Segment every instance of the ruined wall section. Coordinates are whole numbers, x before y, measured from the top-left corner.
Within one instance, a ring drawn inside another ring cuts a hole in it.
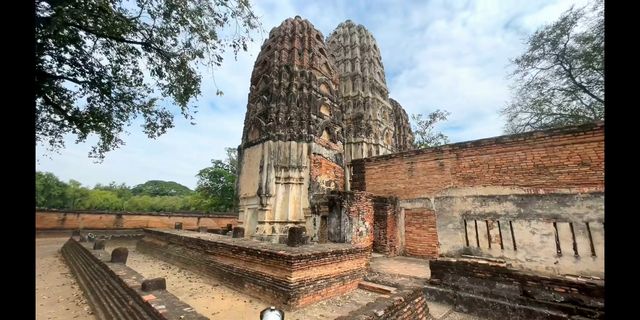
[[[401,199],[431,198],[437,195],[452,194],[493,194],[604,191],[604,122],[585,125],[510,135],[452,144],[431,148],[404,152],[353,161],[354,172],[352,185],[378,196],[397,196]]]
[[[281,241],[290,226],[307,224],[315,213],[313,208],[321,204],[327,192],[340,187],[343,148],[342,113],[337,96],[338,76],[328,58],[322,34],[307,20],[297,17],[286,20],[278,27],[271,30],[269,37],[263,45],[254,65],[241,145],[239,149],[240,167],[238,185],[240,219],[247,237],[254,236],[276,242]],[[321,170],[323,175],[313,175]],[[323,170],[329,166],[334,170]]]
[[[518,269],[554,275],[570,274],[604,278],[604,123],[589,124],[486,139],[353,161],[353,187],[370,192],[377,196],[398,196],[404,217],[405,242],[404,253],[413,256],[431,258],[442,256],[456,257],[467,255],[501,260]]]

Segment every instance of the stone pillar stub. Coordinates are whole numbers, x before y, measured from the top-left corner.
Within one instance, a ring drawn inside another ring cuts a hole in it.
[[[147,279],[142,282],[141,286],[141,290],[146,292],[150,291],[159,290],[166,290],[166,279],[164,278],[154,278],[152,279]]]
[[[244,228],[242,227],[234,227],[233,229],[232,238],[244,238]]]
[[[288,232],[287,245],[293,247],[301,246],[302,245],[306,244],[306,241],[308,237],[306,234],[306,228],[303,226],[294,226],[289,228]]]
[[[94,243],[93,250],[104,250],[106,244],[106,240],[104,239],[96,239]]]
[[[110,262],[115,263],[121,263],[126,264],[126,263],[128,256],[128,249],[124,247],[120,247],[116,248],[112,251],[111,258]]]

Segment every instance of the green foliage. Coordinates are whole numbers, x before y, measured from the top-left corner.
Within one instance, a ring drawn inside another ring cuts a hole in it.
[[[570,125],[575,125],[604,119],[604,15],[603,0],[595,0],[590,6],[578,9],[572,8],[561,15],[557,21],[538,30],[527,41],[527,51],[513,61],[516,68],[512,75],[514,80],[512,101],[500,112],[507,117],[506,132],[513,133]]]
[[[228,211],[233,209],[235,196],[235,184],[237,176],[235,169],[228,163],[218,160],[212,160],[212,166],[202,169],[197,175],[198,179],[198,185],[196,189],[199,195],[203,196],[206,200],[204,201],[207,208],[212,211]]]
[[[65,191],[67,200],[67,205],[66,207],[72,210],[77,208],[80,203],[84,199],[88,198],[90,191],[86,188],[82,187],[80,182],[72,179],[69,182],[68,186]]]
[[[417,148],[424,148],[433,147],[448,143],[449,141],[447,136],[440,132],[435,131],[434,126],[441,121],[445,121],[450,114],[449,112],[438,109],[432,112],[424,119],[422,114],[412,114],[411,118],[413,122],[413,132],[415,136],[415,144]]]
[[[72,180],[67,184],[59,180],[54,174],[45,172],[36,172],[36,206],[42,208],[81,210],[123,211],[140,212],[173,212],[184,211],[227,212],[233,210],[235,199],[235,186],[237,171],[237,148],[226,148],[227,156],[226,162],[218,160],[212,160],[212,166],[203,169],[198,172],[198,184],[196,192],[181,184],[171,181],[151,180],[130,189],[125,183],[119,184],[112,182],[107,185],[98,184],[92,189],[84,188],[78,181]]]
[[[59,180],[53,173],[45,172],[36,172],[36,177],[35,182],[36,186],[36,206],[46,208],[64,208],[67,202],[67,196],[66,194],[67,184]]]
[[[124,199],[118,197],[118,196],[115,192],[107,190],[100,190],[94,189],[88,193],[87,197],[79,200],[77,206],[78,209],[87,210],[95,210],[118,211],[124,211]]]
[[[260,26],[247,0],[195,0],[185,1],[163,0],[127,1],[69,0],[35,0],[35,64],[36,142],[48,144],[52,151],[64,147],[64,136],[71,133],[77,137],[76,142],[84,142],[91,133],[100,138],[89,155],[102,160],[105,153],[122,145],[121,134],[134,118],[143,117],[143,132],[150,138],[156,138],[173,127],[174,111],[160,105],[176,105],[184,118],[191,119],[194,106],[189,103],[200,94],[201,77],[196,68],[200,64],[212,69],[222,64],[224,50],[231,48],[236,55],[241,50],[246,51],[248,42],[252,41],[250,32]],[[227,36],[221,31],[231,29]]]
[[[176,182],[172,181],[151,180],[139,185],[138,185],[131,189],[131,193],[134,195],[163,196],[182,196],[190,194],[194,192],[187,187]]]
[[[111,182],[111,183],[107,185],[98,184],[92,189],[97,190],[99,190],[110,191],[114,193],[120,198],[124,199],[124,200],[128,199],[133,195],[131,190],[127,185],[123,183],[119,185],[115,182]]]

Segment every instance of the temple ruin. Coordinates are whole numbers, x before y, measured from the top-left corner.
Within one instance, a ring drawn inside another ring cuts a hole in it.
[[[64,212],[36,212],[37,229],[98,229],[109,235],[135,232],[137,251],[212,279],[242,293],[288,311],[300,310],[362,288],[383,294],[346,312],[337,319],[433,319],[428,306],[433,301],[451,305],[452,309],[491,319],[604,319],[604,122],[455,143],[433,148],[415,149],[407,114],[399,103],[389,97],[380,50],[371,32],[347,19],[326,38],[308,21],[296,15],[272,30],[257,57],[251,77],[242,140],[238,148],[237,217],[178,214]],[[148,299],[150,292],[167,290],[163,280],[140,281],[140,275],[122,265],[123,249],[107,255],[103,244],[76,232],[63,249],[64,257],[96,308],[103,314],[121,314],[120,319],[164,319],[185,313],[189,319],[205,318],[170,293],[154,294],[172,302],[161,308]],[[396,257],[409,257],[429,276],[381,271],[372,267]],[[124,306],[128,296],[136,304]],[[127,309],[123,316],[117,306]]]

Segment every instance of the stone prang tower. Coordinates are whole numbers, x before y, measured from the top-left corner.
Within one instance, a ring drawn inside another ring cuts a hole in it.
[[[351,160],[392,153],[411,149],[413,145],[413,135],[411,131],[406,113],[398,103],[390,101],[380,51],[374,37],[364,26],[355,24],[348,19],[337,27],[328,39],[329,57],[338,71],[340,84],[339,86],[340,102],[344,111],[345,139],[345,155],[347,166]]]
[[[313,240],[319,228],[321,207],[326,206],[327,194],[332,190],[344,190],[343,117],[338,98],[338,75],[329,59],[323,36],[308,20],[297,17],[285,20],[278,28],[272,29],[256,60],[251,78],[242,142],[239,148],[239,175],[237,188],[240,224],[245,230],[245,236],[273,242],[281,242],[285,239],[289,228],[293,226],[305,226],[309,235]]]

